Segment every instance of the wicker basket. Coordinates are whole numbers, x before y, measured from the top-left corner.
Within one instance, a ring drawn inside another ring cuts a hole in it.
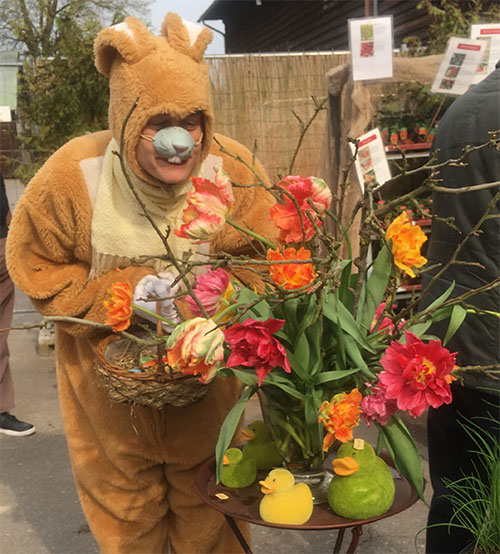
[[[144,406],[159,409],[166,405],[176,407],[184,407],[200,401],[207,393],[210,385],[200,383],[198,376],[180,374],[178,373],[171,375],[163,370],[149,373],[141,372],[135,373],[130,370],[138,367],[141,352],[137,344],[129,340],[116,335],[110,335],[99,343],[96,350],[96,369],[102,383],[112,400],[118,402],[131,402]],[[147,350],[153,352],[154,347]]]

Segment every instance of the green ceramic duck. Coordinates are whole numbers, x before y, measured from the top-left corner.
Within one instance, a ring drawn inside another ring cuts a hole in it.
[[[223,485],[232,488],[242,488],[251,485],[256,479],[257,469],[253,459],[245,457],[242,451],[238,448],[229,448],[225,453],[223,460],[223,465],[220,479]]]
[[[260,420],[255,420],[247,428],[241,431],[242,436],[247,441],[243,448],[243,454],[247,457],[252,458],[255,462],[258,470],[268,470],[282,465],[282,459],[276,446],[271,438],[268,430],[264,421]]]
[[[329,486],[328,493],[328,502],[332,510],[338,515],[345,518],[355,520],[364,520],[384,514],[391,507],[395,492],[394,482],[388,466],[380,457],[376,456],[374,448],[362,439],[355,439],[344,444],[339,448],[337,457],[332,463],[335,474]]]

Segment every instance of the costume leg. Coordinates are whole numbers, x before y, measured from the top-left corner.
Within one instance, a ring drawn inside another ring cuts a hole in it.
[[[158,429],[163,429],[161,411],[110,401],[106,390],[99,385],[93,363],[93,353],[86,342],[77,340],[58,331],[55,348],[62,348],[57,366],[59,395],[73,473],[83,510],[101,552],[108,554],[160,554],[168,551],[167,502],[167,484],[160,455],[161,447],[158,443]]]
[[[206,554],[210,553],[225,554],[231,554],[242,552],[242,548],[222,513],[216,511],[202,501],[193,488],[194,478],[199,465],[192,468],[176,467],[169,465],[166,472],[169,485],[168,499],[171,510],[168,515],[172,551],[178,554]],[[238,526],[247,543],[250,543],[249,526],[245,523],[237,521]]]
[[[0,331],[0,412],[11,411],[14,407],[14,386],[10,366],[10,355],[8,347],[8,331]],[[0,329],[8,328],[11,324],[14,304],[14,285],[8,273],[5,260],[5,250],[6,238],[0,239]]]
[[[211,383],[207,396],[200,402],[184,408],[166,410],[165,429],[167,439],[165,443],[165,474],[168,482],[169,524],[170,542],[173,552],[186,554],[231,553],[242,552],[242,548],[222,514],[214,510],[204,503],[194,489],[195,473],[204,461],[214,455],[220,427],[226,415],[237,399],[240,384],[234,379],[217,378]],[[239,523],[242,533],[249,543],[248,525]]]

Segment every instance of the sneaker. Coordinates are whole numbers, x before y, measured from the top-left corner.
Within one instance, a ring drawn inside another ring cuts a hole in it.
[[[32,424],[18,420],[17,418],[8,412],[2,412],[0,415],[0,433],[13,436],[27,436],[35,433],[35,428]]]

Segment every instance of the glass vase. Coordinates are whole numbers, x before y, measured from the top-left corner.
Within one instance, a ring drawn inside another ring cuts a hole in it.
[[[309,425],[306,421],[305,402],[290,395],[278,387],[268,386],[262,386],[258,392],[262,415],[271,436],[283,460],[285,466],[294,476],[296,482],[304,482],[310,487],[315,504],[326,502],[328,488],[332,475],[323,467],[324,453],[322,449],[323,437],[323,428],[317,419]]]

